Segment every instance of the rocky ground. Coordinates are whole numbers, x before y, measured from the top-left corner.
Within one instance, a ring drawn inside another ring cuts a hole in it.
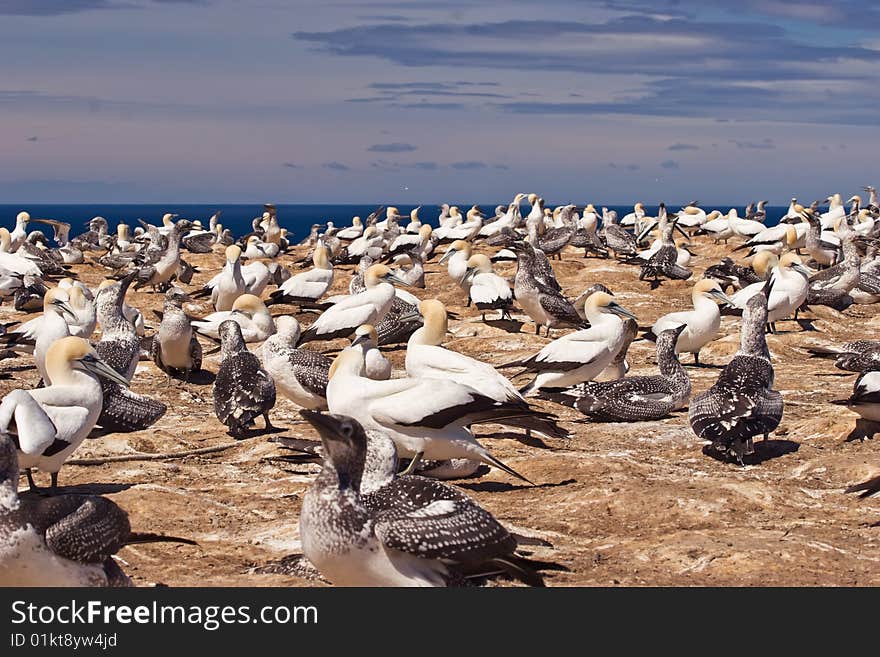
[[[858,305],[841,314],[819,307],[806,323],[782,322],[769,344],[786,411],[780,428],[745,467],[712,459],[690,430],[685,411],[663,421],[637,424],[587,423],[578,412],[540,401],[538,405],[559,414],[572,439],[548,442],[546,449],[525,445],[495,425],[480,428],[481,440],[500,458],[538,485],[529,487],[496,470],[457,483],[510,528],[545,539],[553,546],[534,549],[535,557],[563,564],[569,571],[549,574],[548,585],[880,585],[880,528],[869,526],[880,519],[880,500],[864,500],[843,493],[845,487],[880,473],[879,442],[844,442],[857,416],[829,401],[849,396],[855,376],[835,369],[830,361],[809,359],[802,347],[813,342],[827,344],[879,334],[880,308]],[[297,586],[317,583],[288,574],[254,573],[299,550],[298,517],[302,497],[318,466],[289,464],[276,458],[284,452],[264,435],[235,442],[213,414],[210,374],[186,385],[167,379],[150,361],[140,364],[132,389],[166,401],[169,411],[154,427],[138,433],[109,435],[85,442],[74,456],[78,459],[127,455],[143,456],[228,445],[228,449],[194,456],[65,466],[59,478],[65,492],[105,494],[129,512],[134,529],[179,535],[198,540],[198,547],[160,544],[124,548],[119,556],[138,585],[205,586]],[[447,347],[496,364],[537,351],[548,339],[534,336],[534,323],[514,312],[515,322],[484,321],[435,263],[428,266],[428,290],[412,290],[419,297],[437,296],[461,318],[451,322]],[[553,266],[566,293],[574,297],[594,282],[605,282],[646,327],[663,313],[689,307],[691,282],[664,282],[657,291],[638,279],[637,268],[567,252]],[[707,367],[689,368],[696,394],[710,386],[738,345],[738,318],[724,318],[720,337],[700,354]],[[286,436],[317,437],[288,400],[279,399],[271,418]],[[1,369],[14,375],[0,382],[0,393],[37,382],[29,357],[3,361]],[[656,369],[652,343],[636,342],[629,353],[633,373],[653,373]],[[127,301],[147,312],[149,326],[159,325],[151,310],[161,308],[162,294],[131,292]],[[698,242],[693,267],[699,273],[722,256],[725,247]],[[201,269],[192,283],[200,286],[223,262],[221,254],[186,257]],[[74,271],[92,286],[105,274],[99,266],[74,266]],[[346,291],[351,267],[339,268],[333,292]],[[0,308],[2,322],[26,318],[7,305]],[[346,342],[311,343],[309,347],[334,353]],[[404,349],[387,351],[396,366],[402,368]],[[205,369],[217,372],[216,355],[206,358]],[[513,275],[513,264],[498,266],[499,273]],[[209,313],[208,306],[192,307],[193,314]],[[48,475],[38,473],[38,482],[48,484]],[[273,313],[290,312],[290,308],[275,306]]]

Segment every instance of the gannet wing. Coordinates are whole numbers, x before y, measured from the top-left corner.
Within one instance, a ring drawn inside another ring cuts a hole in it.
[[[11,435],[18,448],[25,454],[34,455],[42,454],[53,445],[59,432],[51,416],[31,394],[23,390],[14,390],[4,397],[0,405],[0,432]]]
[[[426,379],[388,395],[373,400],[370,404],[370,412],[377,421],[382,424],[402,426],[421,426],[440,429],[472,413],[479,413],[493,407],[495,402],[464,385],[441,379]],[[391,382],[397,383],[405,380],[398,379]]]
[[[332,363],[330,359],[320,353],[304,349],[297,349],[289,355],[288,359],[296,379],[307,391],[326,398],[326,389],[329,382],[329,369]]]
[[[548,370],[561,372],[577,369],[586,365],[601,357],[607,349],[607,344],[603,341],[579,340],[557,340],[544,347],[537,355],[522,364],[530,371],[539,372]]]

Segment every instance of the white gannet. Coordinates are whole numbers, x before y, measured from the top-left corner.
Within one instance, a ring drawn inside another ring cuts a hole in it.
[[[72,321],[75,316],[69,305],[69,297],[66,291],[56,288],[51,288],[44,297],[43,313],[36,333],[34,337],[34,359],[36,368],[44,384],[48,386],[51,382],[48,377],[46,365],[46,358],[49,350],[54,343],[63,338],[71,335],[68,323],[65,319],[66,314]]]
[[[261,241],[260,236],[252,235],[247,239],[246,246],[242,253],[242,256],[251,259],[271,259],[276,257],[280,251],[279,245],[271,242],[265,242]]]
[[[383,238],[378,232],[376,226],[368,226],[360,237],[351,242],[346,249],[349,259],[355,261],[365,254],[370,248],[377,247],[381,247],[383,243]]]
[[[226,247],[225,254],[226,261],[223,270],[208,282],[203,290],[210,289],[212,304],[216,311],[230,311],[234,302],[238,297],[245,293],[246,287],[242,272],[240,259],[242,251],[238,245],[234,244]]]
[[[364,231],[364,229],[361,218],[355,215],[352,219],[352,226],[340,230],[336,233],[336,237],[342,240],[346,240],[348,241],[356,239],[362,235]],[[315,232],[315,237],[317,240],[317,229]]]
[[[542,586],[543,581],[526,560],[515,555],[517,540],[486,511],[456,489],[426,478],[406,475],[395,477],[397,462],[388,437],[377,431],[371,431],[369,437],[361,424],[351,417],[305,411],[301,414],[313,425],[320,435],[324,454],[322,471],[304,495],[300,529],[304,556],[333,584],[339,586],[365,586],[434,587],[460,582],[471,573],[505,572],[531,585]]]
[[[731,208],[728,213],[728,220],[731,230],[735,235],[749,239],[767,229],[761,222],[748,219],[744,219],[739,217],[735,208]]]
[[[449,276],[467,295],[469,293],[471,282],[467,276],[468,262],[472,252],[472,247],[471,243],[463,240],[456,240],[449,245],[437,264],[442,264],[448,261],[447,270]]]
[[[627,317],[638,320],[633,314],[618,304],[610,294],[603,292],[595,292],[588,297],[585,304],[584,311],[591,328],[579,330],[552,341],[532,357],[505,365],[505,367],[524,367],[524,371],[536,373],[536,377],[519,392],[527,396],[543,388],[565,388],[590,380],[602,372],[615,356],[623,345],[626,333],[621,317]]]
[[[536,414],[522,402],[496,402],[466,385],[447,379],[425,379],[408,377],[379,381],[366,378],[363,354],[347,348],[338,355],[331,368],[327,392],[328,409],[331,413],[347,415],[356,419],[369,430],[384,431],[394,441],[401,455],[413,457],[413,468],[423,457],[430,460],[446,460],[456,458],[476,459],[499,468],[515,477],[528,481],[489,453],[477,440],[468,427],[480,423],[504,423],[509,417]]]
[[[378,346],[378,335],[376,329],[371,324],[365,324],[358,327],[354,333],[354,338],[349,348],[360,352],[364,360],[365,374],[368,378],[375,380],[386,380],[391,378],[392,368],[391,362],[383,355]]]
[[[264,369],[274,380],[277,391],[303,408],[314,410],[327,410],[326,389],[329,378],[329,371],[332,361],[323,354],[306,349],[297,348],[301,332],[299,322],[293,316],[281,316],[276,319],[277,332],[266,340],[261,347],[259,355]]]
[[[313,263],[313,268],[305,272],[293,276],[282,283],[280,287],[270,294],[270,304],[280,303],[291,304],[313,303],[319,300],[331,287],[334,279],[334,269],[330,257],[329,250],[319,242],[315,249],[312,257]]]
[[[683,331],[675,343],[675,353],[693,353],[695,364],[699,364],[699,350],[716,337],[720,326],[720,313],[717,302],[732,304],[732,300],[724,294],[718,282],[708,278],[697,281],[692,292],[693,310],[674,312],[662,316],[652,326],[649,334],[654,340],[662,331],[682,325]]]
[[[321,314],[311,326],[302,334],[301,342],[319,339],[324,340],[350,336],[358,327],[364,324],[377,325],[388,312],[395,294],[394,282],[402,283],[387,266],[376,264],[367,269],[364,276],[365,290],[342,299]]]
[[[406,232],[412,234],[418,234],[423,226],[419,216],[419,211],[422,206],[418,206],[410,212],[410,221],[406,228]]]
[[[754,436],[763,434],[765,440],[778,427],[783,414],[783,402],[781,394],[773,389],[774,373],[765,336],[765,327],[769,320],[767,306],[771,287],[775,287],[776,277],[771,277],[748,301],[743,313],[740,349],[720,374],[715,384],[708,390],[695,396],[689,407],[689,422],[697,437],[710,442],[717,451],[734,457],[742,465],[744,456],[753,452],[752,441]]]
[[[841,196],[838,192],[824,199],[829,204],[829,208],[827,212],[821,214],[819,218],[823,229],[825,230],[832,229],[835,225],[837,221],[846,216],[846,210]]]
[[[506,229],[516,228],[520,223],[522,219],[520,212],[520,204],[526,195],[519,192],[510,204],[506,206],[506,210],[500,218],[488,224],[484,224],[479,233],[479,237],[491,237],[499,234]]]
[[[468,270],[466,275],[470,277],[471,286],[469,292],[469,299],[482,313],[482,318],[485,322],[485,310],[500,309],[502,319],[510,316],[509,311],[513,304],[513,294],[510,286],[506,280],[494,273],[490,259],[485,254],[474,254],[467,261]]]
[[[190,299],[181,288],[173,287],[166,292],[161,323],[157,332],[153,337],[151,343],[150,355],[156,366],[168,375],[169,379],[172,374],[183,374],[187,383],[192,371],[200,372],[202,363],[202,348],[193,331],[189,316],[183,311],[183,304]]]
[[[693,204],[691,204],[681,208],[678,213],[678,225],[684,229],[696,229],[709,220],[707,213],[701,208]]]
[[[261,366],[259,359],[247,349],[239,324],[231,320],[224,320],[219,327],[219,334],[221,341],[221,362],[212,389],[215,414],[221,422],[228,427],[231,435],[238,438],[244,436],[245,432],[257,417],[262,416],[265,422],[265,432],[273,430],[268,414],[275,404],[276,398],[275,384],[272,378]]]
[[[0,227],[0,268],[21,276],[27,275],[40,277],[42,274],[40,267],[32,260],[21,256],[14,252],[10,249],[11,239],[9,231],[4,227]]]
[[[9,252],[14,252],[27,240],[27,226],[31,219],[30,214],[24,211],[17,214],[16,219],[16,223],[15,227],[10,234],[10,242],[8,248]]]
[[[479,233],[482,228],[484,216],[478,206],[475,205],[470,208],[466,214],[466,221],[460,225],[448,230],[442,239],[449,241],[462,240],[470,241],[474,239]]]
[[[61,466],[92,430],[101,412],[103,400],[98,376],[127,386],[127,381],[101,359],[85,339],[69,336],[56,341],[50,348],[46,357],[47,380],[52,383],[46,387],[27,391],[18,389],[7,394],[0,404],[0,433],[12,434],[18,450],[19,465],[27,471],[30,487],[36,489],[29,470],[36,468],[51,474],[53,490],[57,488],[57,476]]]
[[[244,294],[237,298],[233,304],[232,310],[215,312],[199,320],[192,321],[192,325],[195,331],[200,334],[216,340],[220,339],[220,325],[227,320],[232,320],[239,325],[244,339],[247,343],[263,341],[275,332],[275,327],[273,319],[268,309],[259,297],[249,294]]]
[[[768,304],[768,320],[773,330],[775,322],[788,317],[798,309],[806,299],[809,289],[808,279],[812,273],[802,263],[800,258],[796,253],[790,252],[783,255],[776,266],[772,269],[771,277],[774,281]],[[745,309],[749,300],[764,288],[764,282],[759,282],[746,287],[731,296],[731,305],[740,309]]]
[[[804,246],[807,230],[807,225],[803,223],[795,225],[785,223],[781,223],[775,226],[765,229],[732,250],[736,252],[744,249],[750,249],[749,256],[753,255],[760,251],[769,251],[779,256],[785,251],[794,250]]]
[[[625,215],[620,221],[621,226],[634,226],[637,232],[641,232],[641,226],[643,223],[646,216],[646,211],[643,202],[637,202],[633,207],[633,211]]]
[[[734,235],[729,216],[718,213],[718,216],[710,219],[708,218],[695,233],[696,235],[705,234],[710,236],[716,243],[723,240],[726,244],[728,239]]]
[[[428,224],[424,224],[416,233],[403,233],[396,237],[389,245],[387,251],[389,257],[393,257],[396,255],[415,249],[422,252],[431,239],[433,231],[432,227]]]

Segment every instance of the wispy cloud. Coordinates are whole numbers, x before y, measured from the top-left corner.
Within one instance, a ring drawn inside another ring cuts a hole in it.
[[[462,161],[458,162],[455,162],[450,165],[453,169],[462,170],[474,170],[485,169],[489,166],[487,163],[479,161]]]
[[[760,141],[740,140],[729,140],[729,142],[735,145],[738,149],[747,150],[768,150],[777,148],[775,144],[771,138],[766,138]]]
[[[416,146],[408,143],[398,142],[391,142],[393,143],[375,144],[367,148],[367,151],[371,152],[390,153],[397,153],[412,152],[417,150]]]
[[[660,163],[660,167],[664,169],[671,170],[679,169],[680,167],[679,163],[674,160],[667,160]]]
[[[302,166],[291,162],[284,162],[283,164],[282,162],[282,167],[292,169],[298,169],[302,168]]]
[[[699,146],[693,144],[685,143],[674,143],[667,147],[667,151],[678,151],[699,150]]]
[[[342,172],[350,170],[350,167],[342,163],[335,161],[331,161],[320,165],[325,169]]]

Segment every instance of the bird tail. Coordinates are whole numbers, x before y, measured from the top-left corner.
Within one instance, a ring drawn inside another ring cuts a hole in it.
[[[210,287],[204,287],[196,292],[190,293],[190,297],[196,299],[200,299],[208,297],[212,291]]]
[[[836,359],[842,352],[838,349],[831,347],[813,346],[815,347],[809,347],[807,350],[811,358],[825,358]]]
[[[573,407],[577,401],[577,397],[569,393],[563,388],[547,388],[545,389],[540,389],[537,395],[539,398],[554,402],[564,406]]]
[[[500,421],[503,425],[517,427],[534,431],[548,438],[563,439],[571,438],[569,432],[556,423],[556,418],[550,415],[535,415],[533,416],[510,417]]]
[[[652,342],[657,342],[657,336],[653,331],[653,327],[650,328],[642,329],[643,333],[639,337],[640,339]]]
[[[677,280],[686,280],[692,276],[692,272],[689,270],[674,263],[666,274],[669,278]]]

